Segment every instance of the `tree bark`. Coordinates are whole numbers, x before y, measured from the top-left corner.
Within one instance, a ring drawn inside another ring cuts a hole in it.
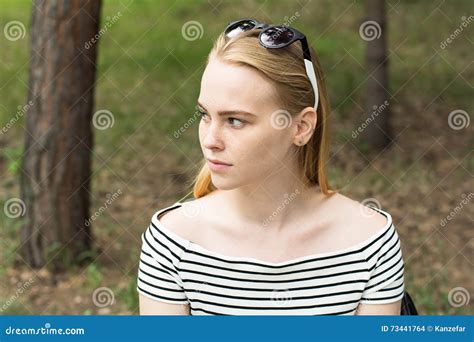
[[[381,149],[387,146],[391,142],[392,132],[390,121],[390,100],[388,92],[389,87],[388,74],[387,41],[386,8],[385,10],[385,0],[365,0],[367,21],[375,21],[380,27],[380,37],[375,39],[368,40],[368,44],[366,50],[366,71],[368,76],[366,87],[366,102],[365,107],[366,111],[364,120],[371,120],[362,135],[364,140],[367,141],[371,149]]]
[[[25,151],[22,162],[21,177],[21,194],[26,206],[26,220],[21,230],[22,257],[32,267],[52,266],[56,269],[66,267],[72,263],[78,263],[89,254],[92,246],[91,228],[85,223],[89,216],[91,163],[91,153],[93,146],[93,138],[91,126],[94,97],[94,86],[96,74],[96,60],[97,42],[87,49],[84,44],[98,33],[101,0],[79,1],[50,0],[46,1],[35,0],[32,7],[31,46],[28,99],[32,104],[26,114]]]

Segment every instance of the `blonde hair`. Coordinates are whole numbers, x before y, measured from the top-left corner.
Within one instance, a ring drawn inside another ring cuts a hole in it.
[[[308,107],[314,107],[314,93],[309,79],[306,73],[303,58],[301,44],[298,42],[284,48],[270,50],[262,47],[258,41],[259,30],[250,30],[239,34],[232,38],[227,38],[223,32],[217,39],[207,59],[208,64],[212,55],[229,64],[251,67],[262,74],[273,83],[281,103],[280,105],[293,115]],[[325,167],[327,162],[327,157],[329,146],[328,117],[330,111],[322,72],[315,51],[311,49],[312,58],[319,90],[319,103],[317,111],[317,124],[313,135],[306,145],[300,147],[297,151],[297,159],[302,171],[303,180],[308,185],[318,185],[324,195],[331,195],[336,192],[329,188]],[[194,198],[201,198],[217,189],[212,183],[210,171],[204,158],[201,168],[194,180],[193,192]]]

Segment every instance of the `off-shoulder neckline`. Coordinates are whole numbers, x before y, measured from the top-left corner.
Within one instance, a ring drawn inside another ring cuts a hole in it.
[[[368,245],[382,235],[392,227],[392,216],[387,212],[381,209],[374,207],[371,208],[378,211],[387,218],[387,222],[384,227],[368,238],[360,242],[349,247],[328,252],[316,253],[276,263],[250,257],[230,256],[213,251],[206,248],[173,232],[160,222],[159,216],[165,212],[182,206],[183,202],[177,202],[172,205],[164,208],[158,211],[153,215],[152,222],[159,227],[162,232],[173,240],[177,241],[180,245],[184,246],[189,250],[191,246],[202,253],[213,257],[219,259],[236,263],[240,262],[245,263],[260,264],[261,266],[274,267],[288,266],[297,263],[313,259],[323,259],[329,257],[336,257],[340,255],[344,255],[349,252],[357,251]]]

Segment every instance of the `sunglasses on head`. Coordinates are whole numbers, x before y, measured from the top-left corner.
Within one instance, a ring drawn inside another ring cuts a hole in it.
[[[253,19],[242,19],[240,20],[229,23],[225,31],[225,35],[230,38],[234,37],[240,33],[253,29],[262,29],[258,38],[260,45],[268,49],[276,49],[288,46],[297,41],[301,41],[306,72],[309,79],[312,85],[315,97],[314,109],[317,110],[319,99],[318,88],[314,69],[308,44],[306,37],[303,33],[293,28],[281,25],[268,25],[257,21]]]

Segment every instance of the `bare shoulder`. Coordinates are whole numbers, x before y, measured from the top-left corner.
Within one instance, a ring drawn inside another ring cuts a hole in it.
[[[164,212],[159,215],[159,221],[166,229],[187,240],[194,241],[196,238],[196,231],[195,227],[200,226],[204,227],[203,220],[204,222],[203,213],[206,200],[203,198],[183,202],[181,206]]]
[[[352,243],[356,243],[367,239],[386,228],[391,218],[388,217],[374,209],[341,194],[337,194],[334,200],[335,206],[333,207],[338,209],[335,212],[338,217],[337,221],[342,229],[346,231],[349,229],[351,234],[355,239]]]

